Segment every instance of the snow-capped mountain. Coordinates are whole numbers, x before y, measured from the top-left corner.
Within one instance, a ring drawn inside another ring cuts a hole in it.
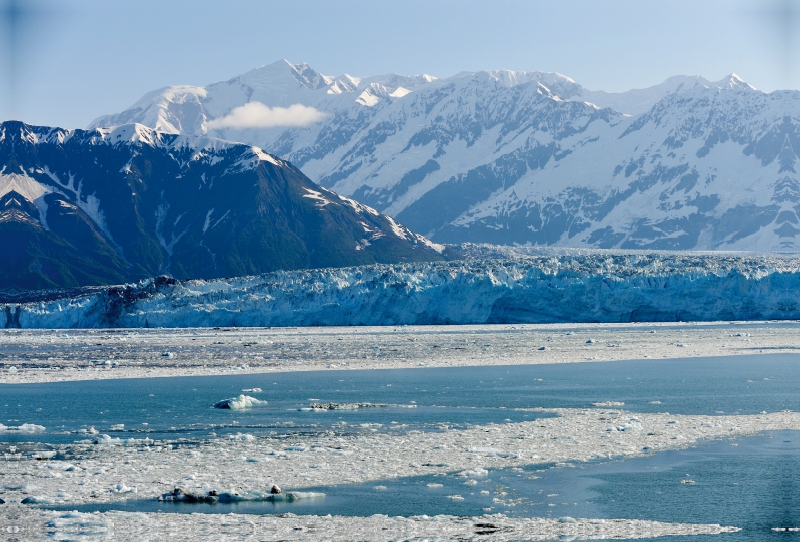
[[[26,289],[120,283],[164,273],[187,278],[234,276],[278,270],[391,262],[439,261],[446,250],[369,207],[318,186],[290,164],[253,146],[213,138],[166,134],[138,124],[121,125],[111,129],[75,130],[30,126],[13,120],[0,124],[0,286]]]
[[[713,83],[701,77],[674,77],[654,87],[615,94],[588,90],[569,78],[556,73],[499,71],[464,73],[442,80],[429,76],[330,77],[319,74],[310,67],[282,61],[206,87],[171,87],[150,93],[125,112],[95,120],[92,126],[109,126],[135,121],[173,133],[214,135],[259,146],[292,162],[314,181],[386,213],[437,242],[478,242],[611,248],[762,250],[800,250],[800,186],[795,165],[800,133],[800,91],[760,92],[734,75]]]

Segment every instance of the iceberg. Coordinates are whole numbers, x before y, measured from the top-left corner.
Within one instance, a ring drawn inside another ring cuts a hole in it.
[[[40,425],[28,423],[24,423],[18,426],[7,426],[0,423],[0,432],[10,432],[31,433],[35,432],[44,431],[46,428]]]
[[[224,399],[214,404],[214,408],[221,409],[230,409],[237,410],[254,407],[254,406],[267,404],[267,401],[257,399],[246,395],[242,394],[237,397]]]

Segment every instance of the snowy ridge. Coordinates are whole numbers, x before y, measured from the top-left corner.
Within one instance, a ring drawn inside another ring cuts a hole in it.
[[[291,326],[591,322],[751,320],[756,319],[799,319],[800,311],[800,258],[775,256],[648,254],[615,254],[601,251],[587,254],[550,255],[501,260],[472,260],[444,263],[363,266],[351,268],[285,272],[234,279],[199,281],[149,281],[74,298],[34,303],[0,305],[0,314],[6,314],[7,326],[55,328],[84,327]]]
[[[0,288],[40,289],[121,283],[167,273],[180,278],[207,278],[258,274],[274,270],[442,260],[445,248],[418,235],[373,208],[316,185],[291,164],[256,147],[204,135],[184,135],[161,132],[137,123],[87,130],[64,130],[9,121],[0,124],[0,253]]]
[[[95,120],[93,127],[136,121],[181,134],[209,134],[258,146],[293,163],[316,182],[389,215],[437,243],[479,242],[496,244],[662,250],[800,250],[800,183],[796,171],[796,153],[800,143],[800,91],[760,92],[734,74],[713,82],[698,76],[676,76],[650,88],[611,93],[587,89],[568,77],[555,73],[496,70],[461,73],[443,80],[425,76],[332,77],[319,74],[307,65],[281,61],[206,87],[171,87],[149,95],[125,112]],[[249,103],[281,108],[304,107],[319,112],[318,121],[302,125],[214,129],[210,123]]]

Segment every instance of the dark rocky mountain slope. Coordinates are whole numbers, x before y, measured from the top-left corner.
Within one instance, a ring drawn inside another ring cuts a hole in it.
[[[347,266],[363,264],[438,261],[445,259],[448,250],[425,239],[377,211],[316,185],[295,167],[252,146],[210,138],[165,134],[137,124],[91,130],[67,130],[7,121],[0,126],[0,289],[33,289],[113,284],[167,273],[177,278],[215,278],[247,275],[279,270]]]

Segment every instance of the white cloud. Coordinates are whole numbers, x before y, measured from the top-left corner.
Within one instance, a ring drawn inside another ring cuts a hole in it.
[[[270,107],[260,102],[253,101],[239,107],[234,108],[228,115],[209,121],[206,126],[213,129],[224,128],[264,128],[284,126],[304,126],[322,121],[328,115],[313,107],[305,106],[301,104],[293,104],[286,108],[280,107]]]

